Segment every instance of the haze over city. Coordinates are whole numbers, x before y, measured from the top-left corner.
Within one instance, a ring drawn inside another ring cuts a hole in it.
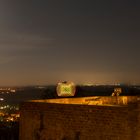
[[[104,84],[121,83],[140,84],[140,78],[139,74],[140,68],[140,25],[140,1],[136,0],[135,1],[125,0],[112,1],[96,0],[66,0],[68,1],[60,0],[33,0],[35,1],[27,0],[1,0],[0,3],[0,85],[23,85],[46,84],[55,84],[60,81],[68,80],[77,83],[95,83]]]

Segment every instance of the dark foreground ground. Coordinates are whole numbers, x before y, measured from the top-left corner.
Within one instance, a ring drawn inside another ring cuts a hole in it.
[[[41,89],[37,89],[33,87],[27,88],[25,88],[21,90],[16,90],[18,91],[14,94],[0,94],[0,98],[4,98],[4,101],[0,101],[0,107],[9,104],[7,105],[12,105],[16,106],[16,105],[20,106],[20,103],[29,100],[42,99],[46,99],[59,98],[57,95],[56,90],[56,86],[46,86],[45,88]],[[76,89],[76,93],[74,97],[71,98],[93,96],[111,96],[112,93],[116,87],[120,87],[122,88],[122,92],[120,96],[140,96],[140,86],[77,86]],[[18,121],[14,122],[4,122],[0,121],[0,140],[19,140],[19,123]]]
[[[0,140],[19,140],[19,122],[0,122]]]

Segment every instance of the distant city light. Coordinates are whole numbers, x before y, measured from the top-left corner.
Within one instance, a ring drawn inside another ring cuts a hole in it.
[[[4,94],[7,93],[5,94],[14,93],[17,91],[15,89],[11,88],[0,88],[0,93],[2,94]]]
[[[3,101],[5,99],[1,98],[0,97],[0,101]]]

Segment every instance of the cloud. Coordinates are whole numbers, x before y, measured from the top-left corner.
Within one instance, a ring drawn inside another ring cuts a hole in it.
[[[0,56],[0,65],[7,64],[13,62],[16,58],[12,56],[8,57],[10,56]]]
[[[3,34],[1,31],[0,36],[0,44],[4,44],[8,43],[6,44],[10,43],[11,45],[16,44],[14,45],[19,44],[38,44],[49,43],[53,41],[54,39],[47,37],[30,34],[26,34],[22,33],[18,34],[20,33],[14,33],[10,32],[6,34]],[[19,46],[15,46],[13,47],[17,47]]]
[[[51,47],[53,46],[51,44],[53,43],[54,39],[47,37],[35,35],[24,34],[20,33],[21,34],[15,33],[11,33],[2,35],[2,33],[0,33],[0,54],[3,55],[13,55],[11,54],[15,55],[19,55],[20,53],[20,55],[24,52],[34,52],[32,53],[36,52],[36,53],[40,51],[45,51]]]

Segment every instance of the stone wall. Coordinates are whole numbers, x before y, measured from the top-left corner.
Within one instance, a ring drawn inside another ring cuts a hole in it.
[[[135,103],[126,105],[97,105],[75,104],[65,104],[55,103],[55,101],[50,103],[43,100],[44,101],[35,101],[23,103],[21,106],[20,134],[20,140],[125,140],[139,140],[140,136],[140,112],[139,114],[140,108],[139,101]]]
[[[51,103],[66,104],[77,104],[92,105],[126,105],[137,102],[139,99],[140,101],[140,98],[136,96],[91,96],[93,97],[89,97],[73,98],[63,98],[57,99],[53,100],[55,99],[38,100],[37,101],[35,100],[31,101],[34,102],[38,102]]]

